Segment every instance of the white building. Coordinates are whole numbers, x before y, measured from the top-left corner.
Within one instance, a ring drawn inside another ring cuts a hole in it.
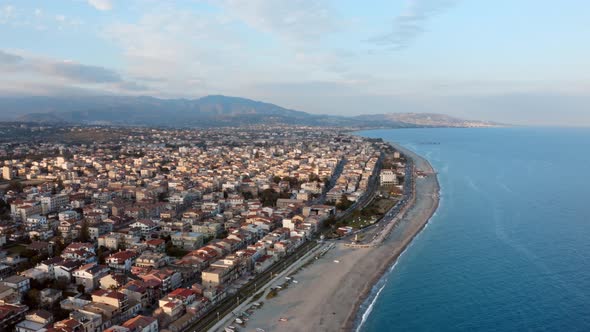
[[[66,194],[57,194],[59,195],[55,195],[48,197],[41,197],[41,202],[43,210],[43,213],[48,213],[55,212],[59,210],[59,208],[67,206],[69,203],[69,196]]]
[[[58,215],[58,219],[61,221],[73,220],[77,220],[79,216],[77,212],[76,211],[68,210],[69,211],[64,211],[59,213]]]
[[[12,171],[10,167],[8,166],[4,166],[2,169],[2,176],[4,180],[11,180],[12,178]]]
[[[186,250],[193,250],[197,249],[203,245],[203,234],[194,232],[177,232],[172,234],[171,235],[171,240],[174,246],[182,248]]]
[[[84,286],[86,291],[90,291],[96,289],[98,286],[100,279],[109,273],[109,268],[105,266],[99,265],[95,263],[91,263],[85,265],[74,271],[72,275],[76,279],[76,284]]]
[[[133,264],[137,255],[134,251],[126,250],[124,251],[120,251],[112,254],[106,258],[107,265],[113,269],[121,271],[130,271]]]
[[[390,169],[385,169],[381,171],[380,176],[380,182],[382,185],[385,184],[397,184],[398,182],[396,175],[394,171]]]
[[[33,216],[28,216],[25,222],[25,226],[27,230],[46,229],[48,228],[48,222],[46,216],[35,215]]]
[[[21,276],[19,275],[14,275],[9,277],[2,280],[2,284],[13,289],[22,294],[23,293],[27,292],[30,288],[30,278]]]

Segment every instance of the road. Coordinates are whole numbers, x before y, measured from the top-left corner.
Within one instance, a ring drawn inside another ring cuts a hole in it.
[[[239,289],[238,293],[228,296],[222,300],[206,314],[191,325],[182,331],[206,331],[219,322],[221,318],[231,314],[234,309],[239,306],[239,301],[250,297],[260,290],[262,286],[270,282],[273,277],[296,262],[304,255],[317,246],[317,242],[313,241],[308,241],[299,248],[293,253],[277,262],[266,271],[256,276],[255,278]],[[364,195],[348,209],[341,214],[345,216],[358,208],[364,208],[374,197],[378,182],[379,174],[384,156],[381,154],[369,181],[368,188]],[[325,201],[327,192],[333,187],[340,176],[347,161],[344,157],[337,164],[328,184],[324,189],[323,194],[310,204],[321,204]]]
[[[407,207],[411,205],[410,201],[414,196],[415,173],[415,168],[411,158],[407,158],[407,160],[405,172],[406,176],[403,190],[402,199],[393,206],[385,215],[372,225],[359,230],[341,238],[343,240],[349,240],[358,235],[362,235],[367,239],[366,235],[369,235],[370,243],[359,243],[360,246],[370,245],[368,246],[378,245],[394,227],[397,220],[401,219]]]
[[[329,181],[327,186],[325,186],[323,191],[321,195],[317,198],[307,204],[311,206],[311,205],[324,204],[326,199],[327,194],[331,188],[333,188],[341,174],[347,161],[345,158],[342,158],[338,163],[335,168],[333,173]]]
[[[259,275],[238,290],[237,294],[229,295],[202,317],[198,319],[195,323],[184,329],[184,331],[205,331],[217,322],[220,318],[230,313],[238,304],[240,298],[244,298],[249,296],[260,289],[260,287],[270,281],[273,275],[293,264],[296,260],[314,247],[316,243],[315,241],[309,241],[296,250],[297,251],[286,258],[280,260],[263,273]],[[324,204],[327,192],[334,186],[341,174],[347,161],[344,157],[338,162],[330,179],[321,196],[310,203],[310,205],[317,204]]]
[[[337,219],[345,218],[349,216],[353,212],[358,209],[358,210],[362,209],[368,205],[375,197],[376,193],[376,189],[378,188],[379,184],[378,182],[384,156],[382,152],[369,179],[367,189],[364,194],[347,209],[336,216]]]
[[[317,241],[309,241],[305,243],[294,252],[277,262],[264,272],[258,275],[241,288],[236,294],[230,295],[222,300],[194,323],[182,330],[195,332],[208,330],[223,317],[231,313],[239,304],[240,299],[245,299],[253,295],[258,291],[276,275],[295,262],[313,248],[317,246]]]
[[[331,249],[333,249],[335,245],[327,242],[323,242],[303,255],[289,267],[278,274],[274,274],[274,278],[270,280],[264,285],[258,288],[258,292],[243,301],[240,305],[233,309],[231,313],[220,319],[209,331],[214,332],[219,331],[223,331],[224,327],[233,323],[233,322],[236,317],[234,313],[242,313],[252,306],[252,302],[257,301],[259,298],[262,302],[270,292],[270,291],[278,286],[283,284],[287,281],[286,277],[292,274],[310,261]],[[262,293],[263,294],[255,299],[256,294],[258,294]]]

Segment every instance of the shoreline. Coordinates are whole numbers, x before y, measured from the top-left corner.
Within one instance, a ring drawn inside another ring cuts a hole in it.
[[[436,198],[428,213],[428,217],[418,223],[419,226],[412,236],[406,238],[402,246],[395,249],[396,251],[385,264],[371,279],[370,286],[363,289],[342,328],[342,330],[349,331],[355,330],[359,328],[363,322],[361,319],[368,307],[363,311],[361,311],[361,306],[370,300],[375,300],[379,294],[377,293],[372,297],[373,290],[386,275],[395,265],[400,257],[427,225],[438,208],[440,201],[440,185],[436,174],[430,178],[435,184],[436,191],[433,193],[436,194]],[[428,160],[418,155],[414,152],[403,147],[395,143],[388,143],[396,149],[413,160],[415,164],[419,161],[427,165],[433,173],[434,169]],[[416,184],[413,189],[413,194],[418,195]],[[413,206],[409,209],[415,208]],[[417,203],[415,201],[413,205]]]
[[[421,178],[415,177],[413,192],[414,197],[404,216],[399,219],[393,229],[379,246],[367,248],[351,248],[346,246],[344,241],[332,241],[336,246],[322,257],[303,269],[291,276],[299,282],[290,285],[277,296],[271,299],[260,299],[266,303],[262,308],[253,312],[245,328],[248,331],[260,328],[266,331],[352,331],[356,329],[362,315],[362,305],[372,296],[373,290],[417,235],[423,230],[439,205],[440,186],[434,170],[428,161],[413,152],[393,143],[388,143],[414,161],[415,170],[425,171],[431,175]]]

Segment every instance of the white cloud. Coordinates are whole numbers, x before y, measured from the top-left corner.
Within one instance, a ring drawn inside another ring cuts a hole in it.
[[[88,0],[88,4],[101,11],[105,11],[112,10],[113,6],[111,0]]]
[[[0,65],[13,65],[22,61],[24,58],[18,55],[6,52],[0,50]]]
[[[341,49],[332,49],[323,45],[322,40],[331,36],[339,27],[330,3],[316,0],[306,1],[297,0],[285,2],[254,0],[243,1],[231,0],[211,0],[222,11],[215,14],[184,8],[165,2],[143,7],[138,21],[114,23],[103,29],[103,37],[113,42],[122,49],[123,63],[129,76],[138,78],[150,86],[159,89],[159,96],[180,96],[191,97],[209,93],[244,94],[244,87],[254,82],[267,82],[288,77],[295,81],[316,80],[325,80],[344,83],[357,82],[349,77],[355,54]],[[257,35],[256,47],[247,39]]]
[[[5,24],[12,20],[14,18],[15,14],[15,10],[14,6],[10,5],[6,5],[2,7],[0,7],[0,24]]]
[[[60,13],[49,13],[40,8],[30,9],[25,10],[21,8],[17,9],[15,6],[7,5],[0,8],[0,24],[5,24],[17,29],[30,28],[40,31],[52,29],[63,30],[79,27],[85,23],[79,18],[64,15]]]
[[[220,17],[201,14],[190,10],[181,10],[165,5],[158,5],[145,12],[136,23],[118,23],[108,26],[103,32],[103,36],[117,45],[123,50],[123,58],[127,73],[133,77],[146,78],[145,83],[161,89],[161,95],[196,96],[216,89],[211,85],[221,85],[226,88],[236,80],[236,72],[244,68],[244,43],[230,26],[231,22],[225,21]],[[220,84],[221,80],[228,84]]]
[[[226,10],[230,16],[241,21],[258,30],[276,35],[285,40],[293,42],[304,42],[317,41],[322,38],[325,34],[336,30],[338,25],[335,16],[335,9],[326,1],[310,0],[271,1],[261,0],[226,0],[219,2]]]
[[[94,89],[104,89],[109,90],[114,93],[120,93],[148,91],[149,87],[123,77],[120,73],[112,69],[96,66],[83,64],[72,61],[62,61],[53,59],[38,57],[20,53],[10,52],[0,50],[0,68],[3,73],[7,82],[17,81],[24,82],[29,82],[28,86],[33,86],[37,83],[43,82],[46,87],[53,84],[54,90],[71,88]]]
[[[453,6],[459,0],[408,0],[405,11],[393,19],[393,28],[391,32],[371,39],[370,41],[378,45],[387,47],[393,50],[397,50],[405,48],[417,38],[425,29],[425,25],[429,19]]]

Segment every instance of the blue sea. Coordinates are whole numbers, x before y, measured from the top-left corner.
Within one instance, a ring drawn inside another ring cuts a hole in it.
[[[371,310],[358,330],[363,332],[376,331],[590,331],[590,129],[538,128],[491,128],[487,129],[408,129],[363,131],[361,135],[399,143],[428,159],[438,172],[441,189],[441,204],[426,228],[417,236],[392,269],[374,289],[373,296],[363,307],[371,306]]]

